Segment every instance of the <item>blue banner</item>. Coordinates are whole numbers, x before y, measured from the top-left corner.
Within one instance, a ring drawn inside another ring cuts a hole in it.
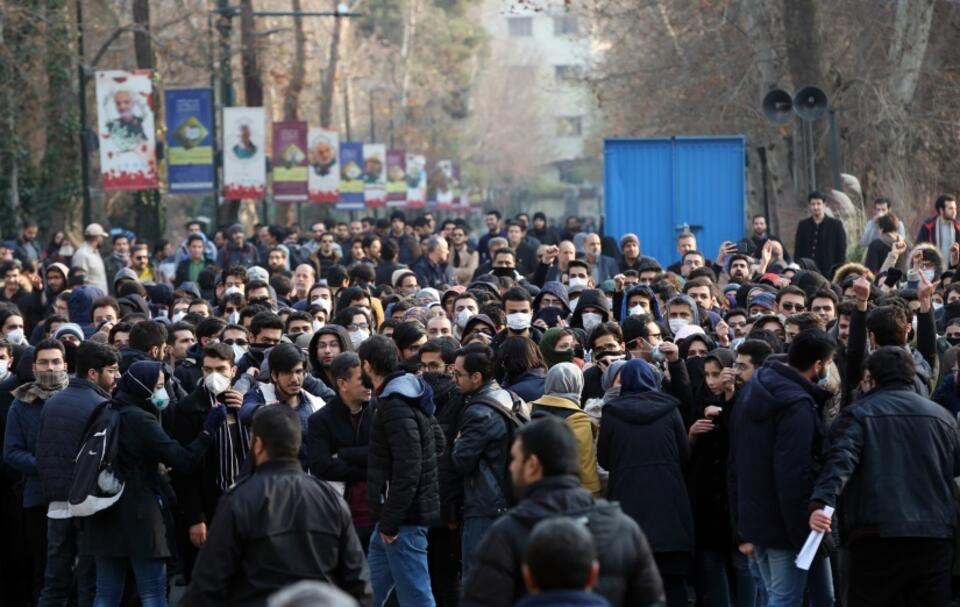
[[[340,193],[340,201],[337,205],[337,210],[364,210],[363,153],[363,142],[340,142],[340,168],[341,172]]]
[[[208,89],[171,89],[165,91],[166,147],[169,191],[173,193],[203,193],[214,192],[215,171],[213,142],[214,132],[212,91]]]

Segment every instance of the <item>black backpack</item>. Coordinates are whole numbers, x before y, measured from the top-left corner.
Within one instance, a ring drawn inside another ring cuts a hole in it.
[[[85,517],[110,507],[119,500],[123,492],[124,484],[116,469],[116,460],[119,448],[118,439],[120,427],[120,414],[111,401],[105,401],[96,407],[89,419],[80,448],[76,457],[73,477],[68,497],[68,506],[71,517]]]
[[[510,395],[512,400],[512,408],[508,410],[498,402],[492,399],[481,398],[474,400],[469,404],[477,403],[485,405],[499,413],[506,420],[508,453],[505,459],[505,466],[497,478],[501,490],[509,506],[516,506],[517,500],[512,484],[512,478],[509,468],[510,461],[509,450],[513,444],[517,428],[531,421],[524,411],[526,406],[525,401],[512,391],[506,390]]]

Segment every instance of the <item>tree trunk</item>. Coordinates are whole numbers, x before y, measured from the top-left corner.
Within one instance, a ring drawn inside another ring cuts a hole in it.
[[[256,36],[256,25],[253,10],[252,0],[240,0],[241,14],[242,69],[243,73],[245,97],[245,106],[250,107],[261,107],[263,103],[263,89]]]
[[[291,77],[284,101],[284,119],[288,121],[294,121],[298,119],[300,95],[303,89],[305,76],[305,47],[306,43],[302,17],[294,17],[294,34],[295,42],[293,64],[291,68]],[[291,10],[296,13],[302,12],[301,0],[291,0]]]
[[[336,80],[339,57],[339,51],[342,29],[343,17],[335,17],[331,36],[329,57],[321,88],[320,113],[320,126],[326,129],[331,128],[335,93]],[[333,10],[337,11],[338,0],[331,0]]]

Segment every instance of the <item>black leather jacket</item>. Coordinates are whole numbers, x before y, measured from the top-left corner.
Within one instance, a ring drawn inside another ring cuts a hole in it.
[[[513,496],[506,496],[504,488],[508,486],[507,480],[510,446],[510,429],[506,417],[494,409],[489,403],[497,404],[510,412],[514,401],[508,391],[501,389],[497,382],[492,380],[468,397],[461,418],[458,435],[451,451],[451,460],[454,467],[463,477],[464,489],[464,518],[477,517],[496,517],[508,509]]]
[[[268,461],[256,467],[254,473],[227,491],[221,500],[206,543],[200,552],[193,574],[192,581],[182,602],[184,606],[209,605],[260,606],[271,593],[302,579],[313,579],[333,584],[365,604],[371,599],[369,572],[362,547],[353,528],[348,507],[333,488],[303,472],[297,459]]]
[[[828,450],[811,498],[811,511],[824,505],[837,506],[842,541],[847,544],[863,537],[898,537],[947,538],[952,537],[957,518],[953,479],[960,474],[960,439],[956,420],[941,406],[915,393],[912,385],[902,384],[877,389],[856,403],[844,409],[830,431]]]

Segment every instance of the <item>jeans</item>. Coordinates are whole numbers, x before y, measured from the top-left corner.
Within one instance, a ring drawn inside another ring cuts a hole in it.
[[[96,592],[95,607],[116,607],[120,605],[123,596],[128,562],[132,566],[142,607],[167,607],[165,559],[158,558],[142,559],[135,559],[104,557],[96,557]]]
[[[461,541],[462,561],[462,573],[463,579],[466,579],[477,549],[482,540],[490,527],[495,521],[497,517],[471,517],[463,520]]]
[[[393,592],[398,602],[401,606],[435,607],[428,568],[427,549],[427,528],[422,526],[401,526],[398,534],[392,543],[386,544],[381,540],[379,522],[374,529],[370,541],[368,561],[370,568],[374,607],[382,607]]]
[[[828,558],[815,558],[808,573],[795,566],[796,551],[781,549],[765,549],[755,545],[757,561],[768,597],[768,607],[799,607],[803,602],[805,588],[808,592],[809,607],[833,607],[834,602],[832,581]]]
[[[96,582],[92,556],[78,556],[79,531],[77,521],[70,519],[47,519],[47,554],[44,585],[37,607],[62,606],[66,604],[72,593],[75,581],[77,587],[78,607],[88,607],[93,604],[96,588]]]
[[[726,553],[711,550],[702,549],[697,551],[696,574],[696,589],[699,604],[709,607],[730,607],[731,602],[728,581],[726,571]]]
[[[766,602],[762,579],[756,566],[756,560],[747,557],[735,549],[732,556],[732,560],[736,576],[736,607],[766,607]]]

